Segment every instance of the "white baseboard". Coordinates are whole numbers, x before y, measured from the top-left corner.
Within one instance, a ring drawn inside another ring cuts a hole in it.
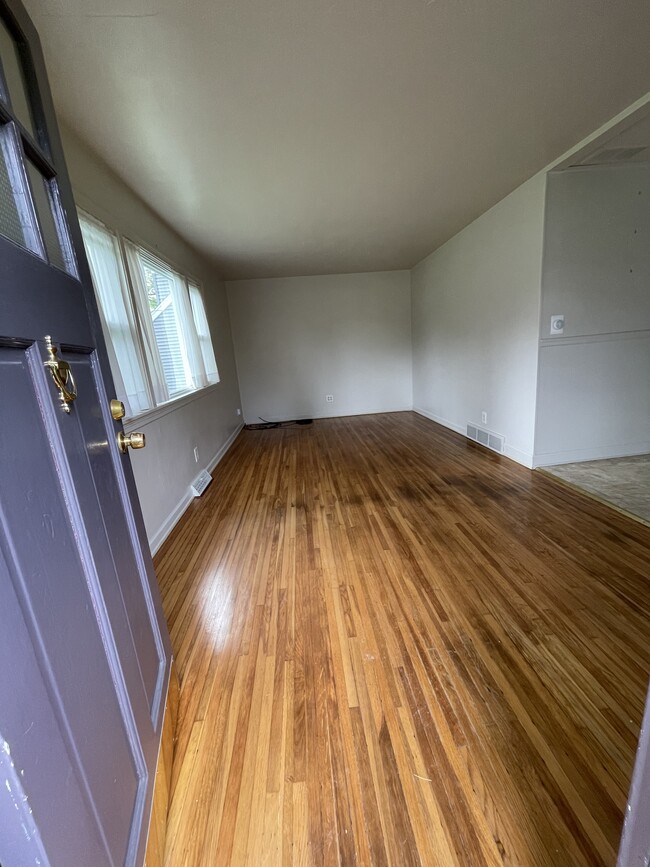
[[[508,457],[514,461],[521,464],[529,469],[533,469],[533,455],[522,451],[511,446],[506,443],[504,453]]]
[[[304,419],[302,418],[317,419],[340,418],[361,416],[377,414],[386,414],[413,411],[412,405],[406,405],[388,409],[384,408],[360,411],[344,411],[340,409],[331,413],[304,415],[292,415],[288,414],[283,416],[264,416],[270,422],[283,422]],[[245,422],[248,424],[257,424],[261,423],[259,417],[255,420]]]
[[[193,494],[188,490],[149,541],[150,548],[152,556],[156,554],[194,498]],[[233,444],[235,440],[243,428],[243,424],[239,424],[227,440],[222,445],[214,456],[207,465],[208,473],[212,471],[222,459]]]
[[[426,410],[414,406],[413,411],[435,422],[464,436],[466,436],[466,429],[448,420],[434,414]]]
[[[171,532],[178,521],[194,498],[192,494],[188,491],[181,500],[163,522],[159,528],[153,535],[149,541],[151,556],[155,555]]]
[[[241,422],[235,429],[231,435],[220,448],[208,464],[207,468],[210,473],[218,464],[222,459],[233,444],[244,426]]]
[[[413,407],[413,411],[459,434],[468,439],[466,432],[466,428],[461,426],[418,407]],[[512,460],[529,468],[533,468],[533,455],[524,452],[506,443],[503,455]],[[469,441],[474,442],[474,440]]]
[[[650,440],[581,449],[575,449],[550,453],[538,454],[534,455],[534,467],[542,467],[570,463],[638,455],[650,453]]]

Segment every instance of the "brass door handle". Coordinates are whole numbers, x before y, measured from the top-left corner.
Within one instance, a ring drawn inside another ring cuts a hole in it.
[[[127,452],[129,447],[135,449],[140,449],[145,447],[146,443],[146,438],[144,433],[136,432],[127,435],[120,431],[117,436],[118,446],[123,453]]]

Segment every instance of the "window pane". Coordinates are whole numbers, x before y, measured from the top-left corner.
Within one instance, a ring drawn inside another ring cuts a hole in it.
[[[107,230],[93,222],[80,216],[80,224],[100,311],[118,398],[124,402],[127,409],[127,416],[132,417],[152,407],[144,372],[144,364],[125,274],[116,237]]]
[[[139,253],[148,305],[152,320],[155,338],[159,353],[165,380],[170,396],[193,389],[194,385],[187,352],[180,321],[180,314],[176,300],[176,275],[160,263],[143,253]]]
[[[0,56],[13,114],[34,137],[34,125],[22,65],[14,39],[7,29],[5,24],[0,19]]]
[[[51,181],[47,181],[33,163],[28,160],[26,163],[31,187],[44,245],[50,263],[63,270],[67,270],[66,261],[53,212],[54,204],[50,187]]]
[[[189,283],[189,288],[192,311],[194,321],[202,355],[208,382],[213,383],[218,382],[219,378],[208,321],[206,316],[204,303],[202,294],[198,286]]]
[[[25,235],[25,221],[21,216],[13,186],[20,185],[20,179],[17,175],[16,167],[17,159],[14,144],[10,135],[9,125],[0,129],[0,231],[3,235],[22,246],[27,246]],[[24,205],[24,197],[18,192],[19,200]]]

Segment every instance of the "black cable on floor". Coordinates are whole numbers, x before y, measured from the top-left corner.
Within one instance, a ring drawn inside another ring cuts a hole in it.
[[[299,419],[280,422],[272,422],[259,417],[262,423],[248,424],[244,425],[244,430],[266,430],[296,425],[300,426],[312,424],[314,419]]]

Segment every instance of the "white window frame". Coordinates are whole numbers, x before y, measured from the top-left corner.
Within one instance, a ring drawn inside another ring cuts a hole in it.
[[[193,276],[186,273],[169,260],[140,241],[133,241],[103,221],[83,209],[78,208],[79,219],[95,225],[111,235],[116,241],[119,252],[119,264],[127,283],[132,307],[135,313],[135,328],[132,337],[137,343],[135,349],[142,362],[142,375],[147,387],[148,395],[151,406],[141,412],[126,416],[123,420],[125,427],[131,427],[144,421],[150,421],[163,416],[203,396],[218,385],[220,380],[211,330],[208,322],[209,335],[212,352],[215,358],[214,371],[210,378],[206,373],[204,384],[176,393],[167,399],[156,399],[155,377],[146,349],[140,318],[137,314],[136,285],[126,247],[127,244],[135,251],[143,254],[144,258],[156,263],[180,280],[187,296],[187,307],[191,315],[190,325],[193,329],[200,353],[203,359],[203,348],[200,341],[205,340],[205,335],[201,335],[192,302],[190,286],[197,287],[201,295],[203,310],[205,316],[205,294],[202,283]],[[95,292],[97,302],[101,313],[101,301]],[[111,367],[119,362],[111,356]],[[187,349],[181,340],[182,350],[187,356]],[[121,381],[121,374],[115,375],[116,380]],[[184,356],[184,364],[189,363]]]

